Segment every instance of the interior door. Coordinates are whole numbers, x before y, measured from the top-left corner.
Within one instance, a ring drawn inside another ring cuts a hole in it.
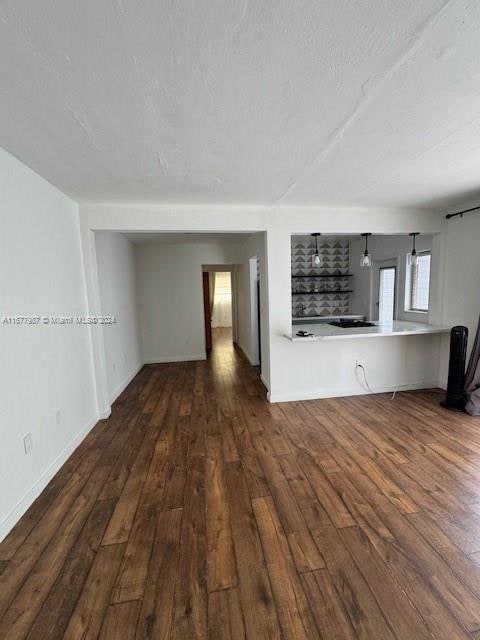
[[[390,324],[397,316],[397,260],[385,260],[379,262],[375,265],[376,275],[376,300],[375,304],[376,310],[375,315],[377,321],[381,324]]]

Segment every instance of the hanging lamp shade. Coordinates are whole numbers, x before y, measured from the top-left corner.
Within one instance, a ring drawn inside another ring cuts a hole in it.
[[[361,236],[365,238],[365,249],[363,253],[360,258],[360,266],[363,267],[371,267],[372,265],[372,261],[371,256],[368,250],[368,237],[372,235],[371,233],[362,233]]]
[[[411,252],[409,255],[409,265],[414,266],[416,266],[418,261],[418,256],[416,250],[416,237],[420,234],[417,232],[416,232],[408,234],[413,238],[413,243]]]
[[[313,254],[312,255],[312,267],[314,268],[318,268],[322,266],[322,260],[319,253],[318,242],[318,238],[321,234],[317,232],[318,233],[312,233],[311,236],[315,238],[315,249]]]

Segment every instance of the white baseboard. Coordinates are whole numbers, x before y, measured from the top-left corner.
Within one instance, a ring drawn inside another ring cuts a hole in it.
[[[268,381],[264,378],[263,374],[260,374],[260,379],[266,388],[268,391],[269,389],[269,385]]]
[[[333,389],[322,389],[305,392],[301,391],[285,393],[286,394],[275,394],[267,393],[267,400],[272,403],[298,401],[318,399],[359,395],[367,395],[371,392],[363,388],[355,387],[356,388]],[[392,386],[378,387],[374,388],[374,393],[392,393],[396,391],[408,391],[433,388],[438,386],[438,381],[432,382],[420,382],[416,383]]]
[[[201,354],[180,356],[162,356],[150,358],[145,359],[144,364],[151,364],[170,363],[188,361],[193,361],[206,360],[206,353]]]
[[[74,437],[48,466],[31,487],[4,518],[0,522],[0,542],[3,540],[45,488],[58,471],[97,423],[99,418],[94,418],[87,423]]]
[[[253,359],[252,358],[245,348],[239,343],[237,343],[237,345],[240,349],[244,355],[251,366],[257,366],[261,363],[257,360]]]
[[[126,378],[120,383],[111,395],[110,400],[111,405],[128,385],[138,373],[142,368],[144,366],[143,362],[136,366],[132,372],[128,374]]]

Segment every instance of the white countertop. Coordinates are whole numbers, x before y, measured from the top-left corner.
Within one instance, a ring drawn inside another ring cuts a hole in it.
[[[292,327],[292,334],[284,336],[294,342],[304,342],[335,339],[366,338],[372,338],[407,335],[442,333],[447,333],[451,330],[449,327],[404,321],[393,321],[393,324],[378,325],[367,327],[345,328],[330,325],[327,323],[296,325]],[[315,335],[309,337],[298,337],[294,334],[301,330],[307,331]]]

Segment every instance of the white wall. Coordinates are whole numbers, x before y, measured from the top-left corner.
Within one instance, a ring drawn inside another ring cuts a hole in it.
[[[241,255],[239,242],[227,242],[218,240],[200,243],[136,245],[138,284],[138,294],[143,358],[145,362],[163,362],[185,360],[196,360],[205,358],[205,345],[202,284],[202,265],[227,265],[240,263]]]
[[[400,320],[425,323],[437,321],[435,303],[435,297],[440,276],[440,261],[439,252],[432,235],[417,235],[416,244],[417,251],[431,251],[431,277],[430,281],[431,289],[430,302],[434,304],[427,313],[405,311],[406,256],[410,253],[412,246],[412,239],[407,235],[378,235],[369,238],[368,246],[374,263],[393,258],[397,260],[397,297],[396,302],[397,312],[396,319]],[[350,240],[350,264],[351,271],[354,275],[352,282],[354,293],[350,295],[350,313],[366,315],[370,319],[376,319],[378,314],[375,304],[377,300],[377,284],[375,280],[375,268],[360,268],[360,256],[364,250],[364,238]]]
[[[480,214],[471,214],[461,218],[455,218],[448,221],[446,225],[444,275],[443,322],[449,326],[462,325],[467,326],[469,331],[469,352],[472,347],[480,312]],[[446,385],[448,370],[449,340],[445,338],[443,342],[440,380]]]
[[[464,325],[468,327],[470,338],[470,345],[472,344],[478,321],[480,310],[480,215],[473,214],[462,218],[453,219],[447,222],[444,279],[445,286],[444,301],[444,315],[443,320],[450,325]]]
[[[96,236],[96,249],[101,311],[103,315],[115,316],[116,324],[105,324],[102,328],[106,362],[106,372],[109,398],[112,403],[142,366],[143,362],[140,346],[136,280],[136,265],[134,245],[121,234],[98,232]]]
[[[271,397],[271,401],[284,401],[339,396],[345,396],[368,393],[368,389],[359,371],[355,366],[356,359],[361,361],[365,368],[369,386],[375,392],[432,387],[437,385],[441,336],[433,333],[420,336],[344,339],[300,343],[286,341],[282,346],[282,366],[277,366],[275,373],[275,386]]]
[[[0,540],[7,533],[94,424],[97,418],[89,328],[85,325],[62,325],[12,326],[3,324],[0,318],[0,348],[2,364],[0,371],[1,402],[0,411]],[[79,229],[78,206],[47,182],[4,151],[0,150],[1,233],[0,240],[0,317],[15,315],[75,316],[87,314]],[[33,435],[33,451],[28,455],[24,454],[23,437],[28,431]]]

